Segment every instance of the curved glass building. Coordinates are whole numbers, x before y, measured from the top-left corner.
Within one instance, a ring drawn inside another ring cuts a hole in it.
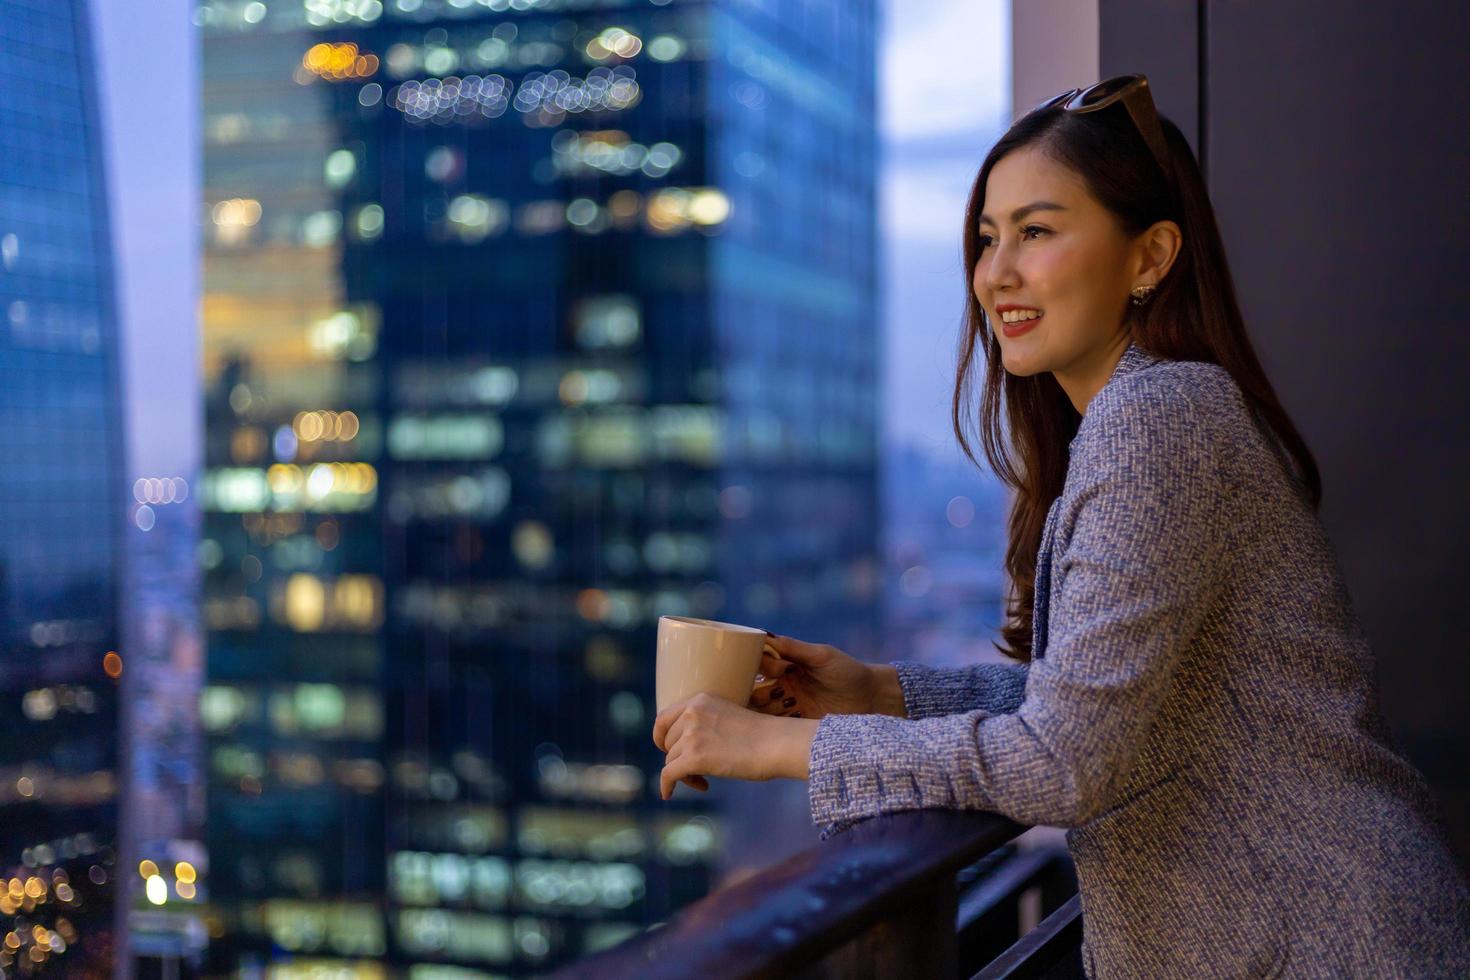
[[[0,453],[5,475],[0,500],[0,930],[19,939],[0,948],[0,970],[11,976],[30,969],[67,976],[110,977],[116,936],[112,927],[119,775],[118,685],[124,665],[117,649],[121,540],[125,488],[117,334],[93,52],[83,0],[0,0],[0,202]]]

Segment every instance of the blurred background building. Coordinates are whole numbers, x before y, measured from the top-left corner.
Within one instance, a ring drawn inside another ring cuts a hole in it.
[[[0,454],[7,475],[0,501],[0,935],[0,974],[40,972],[75,977],[108,977],[114,957],[120,783],[124,759],[119,751],[120,599],[124,508],[122,405],[109,227],[89,21],[82,1],[0,0],[0,195]]]
[[[122,648],[127,654],[122,690],[120,741],[125,745],[127,776],[120,825],[120,898],[126,905],[126,958],[117,962],[114,977],[178,977],[200,958],[209,941],[204,913],[209,898],[208,855],[204,847],[205,791],[199,711],[204,677],[203,640],[199,617],[198,537],[199,512],[186,477],[139,477],[132,486],[127,535]]]
[[[884,645],[878,661],[914,660],[938,666],[957,666],[982,662],[1008,662],[995,645],[1003,622],[1006,581],[1004,572],[1006,491],[997,481],[984,479],[967,460],[946,454],[934,455],[913,444],[888,445],[883,458],[884,537]]]
[[[620,940],[732,876],[810,843],[804,785],[765,786],[760,820],[733,820],[744,786],[664,803],[656,797],[661,756],[651,744],[653,635],[659,614],[687,614],[758,624],[872,655],[879,638],[875,4],[654,2],[635,6],[412,0],[286,4],[208,0],[196,9],[203,33],[205,465],[200,487],[208,680],[199,709],[209,748],[208,837],[213,969],[304,976],[315,967],[432,977],[449,964],[483,975],[524,975]]]

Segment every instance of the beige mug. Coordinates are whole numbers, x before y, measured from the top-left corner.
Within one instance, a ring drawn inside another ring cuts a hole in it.
[[[702,692],[718,696],[743,707],[748,704],[754,688],[766,636],[766,630],[740,625],[690,617],[664,615],[658,621],[656,656],[656,705],[659,713],[674,703]]]

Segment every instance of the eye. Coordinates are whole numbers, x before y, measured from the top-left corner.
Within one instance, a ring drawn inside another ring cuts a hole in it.
[[[1022,228],[1022,234],[1026,235],[1034,231],[1041,234],[1047,234],[1048,230],[1039,226],[1029,225]],[[982,251],[993,243],[990,235],[980,235],[978,241],[979,246]]]

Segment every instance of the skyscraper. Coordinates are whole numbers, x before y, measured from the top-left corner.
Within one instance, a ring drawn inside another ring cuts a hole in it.
[[[81,977],[110,975],[114,946],[118,768],[118,682],[125,664],[117,651],[121,529],[125,497],[117,335],[106,202],[97,118],[94,57],[83,0],[0,0],[0,82],[8,93],[0,103],[0,459],[5,460],[6,486],[0,501],[0,934],[0,970],[8,976],[31,971]]]
[[[211,735],[210,870],[220,967],[290,955],[377,976],[386,963],[429,978],[439,963],[507,977],[541,970],[632,934],[707,890],[722,866],[763,862],[751,824],[703,799],[658,800],[659,753],[651,744],[653,634],[661,613],[749,622],[871,654],[877,631],[874,3],[311,0],[301,5],[210,0],[198,9],[205,36],[207,470],[203,482],[209,678],[201,713]]]

